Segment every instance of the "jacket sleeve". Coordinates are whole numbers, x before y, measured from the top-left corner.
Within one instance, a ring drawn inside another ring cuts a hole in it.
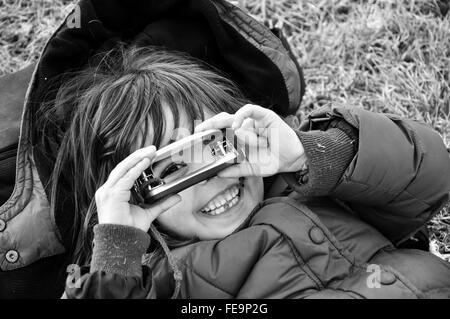
[[[94,227],[94,245],[92,259],[90,267],[83,267],[78,271],[70,275],[66,283],[64,298],[73,299],[133,299],[156,298],[156,296],[151,271],[148,267],[142,265],[142,258],[150,242],[150,238],[148,234],[136,228],[118,225],[106,224],[102,224]]]
[[[375,113],[358,108],[333,108],[327,107],[318,110],[309,116],[308,121],[303,124],[298,134],[303,144],[304,136],[309,135],[316,136],[318,131],[326,135],[332,122],[340,121],[345,126],[353,128],[347,134],[350,138],[344,143],[345,139],[339,139],[338,144],[331,139],[329,144],[315,142],[314,138],[305,139],[310,143],[305,149],[309,161],[313,162],[320,153],[327,154],[327,148],[334,147],[338,149],[346,148],[350,153],[349,143],[356,142],[356,147],[352,157],[343,156],[340,164],[328,167],[330,178],[337,181],[315,194],[319,196],[332,196],[342,201],[362,219],[374,226],[395,244],[400,243],[422,227],[448,200],[450,187],[450,160],[449,155],[439,134],[427,125],[413,120],[403,119],[395,115]],[[314,183],[327,178],[321,173],[321,178],[303,181],[295,178],[291,175],[286,175],[287,182],[299,193],[311,193],[315,188]],[[327,167],[323,160],[318,167],[313,167],[313,172],[326,171]],[[352,132],[356,132],[356,137],[351,138]]]

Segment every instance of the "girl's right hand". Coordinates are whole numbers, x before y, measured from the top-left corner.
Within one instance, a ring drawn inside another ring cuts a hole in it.
[[[115,167],[110,174],[107,181],[96,191],[95,196],[99,224],[116,224],[135,227],[146,232],[148,231],[152,222],[161,214],[179,202],[182,198],[178,195],[174,195],[160,201],[150,206],[138,206],[130,204],[131,194],[131,190],[136,180],[145,169],[149,167],[152,158],[157,150],[153,145],[145,148],[137,150],[126,158]]]

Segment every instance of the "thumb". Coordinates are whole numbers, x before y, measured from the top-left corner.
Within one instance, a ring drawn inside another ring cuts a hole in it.
[[[244,163],[232,165],[221,171],[217,174],[218,177],[227,178],[247,177],[250,176],[260,176],[260,173],[258,167],[247,162],[242,162]]]
[[[152,215],[153,220],[157,218],[158,216],[177,204],[181,201],[181,196],[177,194],[164,198],[154,204],[150,205],[144,207],[145,210]]]

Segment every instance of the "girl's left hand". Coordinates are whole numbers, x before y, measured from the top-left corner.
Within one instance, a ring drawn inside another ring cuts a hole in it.
[[[295,172],[301,169],[306,160],[303,146],[294,130],[274,112],[268,109],[255,105],[248,104],[238,110],[235,114],[221,113],[211,118],[196,126],[195,132],[211,129],[233,128],[239,141],[246,145],[247,155],[246,153],[247,160],[243,162],[229,167],[219,173],[219,177],[231,178],[245,176],[269,176],[284,172]]]

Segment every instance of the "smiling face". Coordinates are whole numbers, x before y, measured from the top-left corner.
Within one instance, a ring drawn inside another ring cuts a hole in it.
[[[197,238],[201,240],[220,239],[230,234],[240,226],[263,197],[263,179],[258,177],[236,178],[221,178],[216,176],[192,186],[179,193],[181,200],[178,204],[168,210],[156,219],[163,229],[184,238]],[[164,161],[155,168],[155,174],[170,180],[196,170],[203,165],[199,163],[191,163]],[[182,138],[183,134],[174,135],[176,131],[189,132],[192,128],[184,112],[180,112],[180,130],[176,130],[172,115],[169,107],[163,107],[166,126],[160,147],[167,145],[172,141]],[[214,115],[210,112],[204,110],[206,119]],[[151,145],[151,135],[146,138],[146,145]]]
[[[47,145],[59,145],[52,180],[52,194],[59,194],[61,185],[66,184],[74,203],[75,224],[85,227],[77,227],[74,259],[81,263],[89,262],[92,251],[92,225],[97,224],[95,193],[106,182],[111,171],[135,150],[151,144],[159,148],[169,144],[173,138],[173,129],[185,127],[192,133],[192,122],[196,119],[205,119],[205,110],[210,110],[206,117],[223,112],[233,113],[242,106],[250,102],[233,82],[216,70],[187,54],[164,50],[160,47],[138,47],[122,44],[109,51],[96,54],[86,67],[63,80],[54,101],[43,103],[42,114],[38,118],[42,141],[47,140],[43,149],[50,151]],[[262,179],[247,179],[239,190],[236,201],[236,186],[240,180],[212,178],[180,192],[183,201],[158,218],[159,229],[188,238],[195,237],[202,239],[221,238],[232,232],[247,216],[262,197]],[[171,235],[167,242],[174,247],[187,242]],[[52,132],[60,123],[64,129],[64,137]],[[164,174],[174,174],[183,165],[168,168]],[[65,178],[68,168],[72,168],[70,180]],[[57,110],[70,110],[70,112],[58,112]],[[133,204],[138,200],[133,196]]]

